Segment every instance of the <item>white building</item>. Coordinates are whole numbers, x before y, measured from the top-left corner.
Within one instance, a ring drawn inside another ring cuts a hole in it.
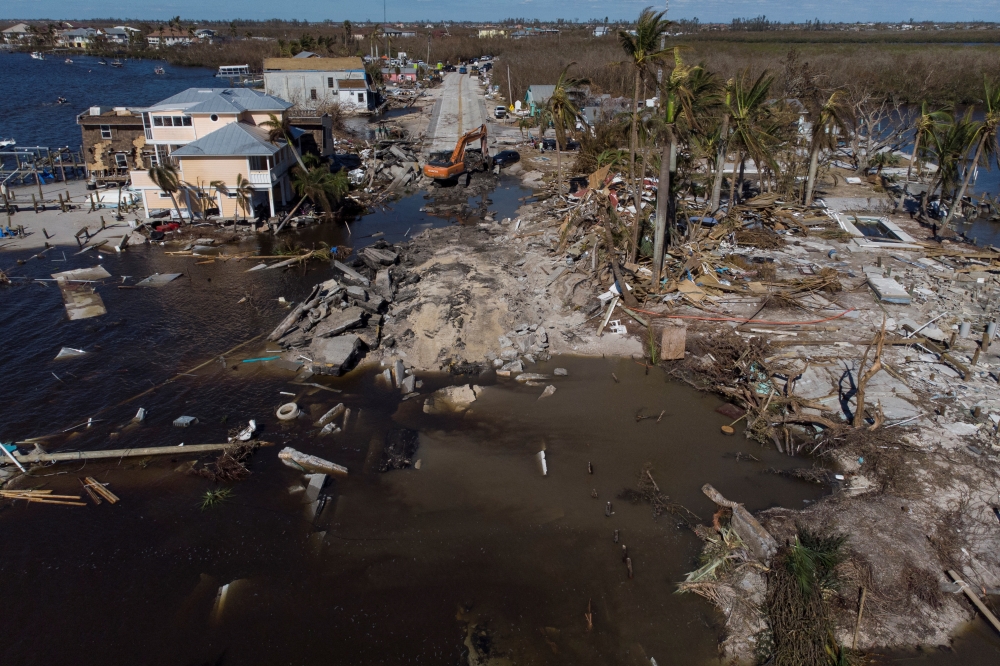
[[[347,110],[362,112],[374,110],[377,106],[379,97],[366,73],[361,57],[326,58],[309,52],[303,52],[292,58],[265,58],[263,76],[266,93],[286,100],[303,109],[315,109],[323,105],[338,102]]]

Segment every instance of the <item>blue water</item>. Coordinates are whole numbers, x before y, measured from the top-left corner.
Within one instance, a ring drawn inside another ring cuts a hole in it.
[[[19,146],[69,147],[77,150],[81,144],[81,133],[75,117],[92,106],[147,106],[190,87],[218,87],[225,84],[214,77],[214,71],[204,68],[176,67],[160,61],[140,60],[125,61],[122,68],[98,65],[98,57],[71,55],[74,64],[65,64],[66,56],[48,55],[44,61],[35,60],[25,53],[7,53],[0,51],[0,88],[4,93],[5,112],[0,118],[0,138],[15,138]],[[153,69],[159,65],[165,69],[165,75],[155,75]],[[55,102],[59,96],[67,99],[68,103],[60,105]]]

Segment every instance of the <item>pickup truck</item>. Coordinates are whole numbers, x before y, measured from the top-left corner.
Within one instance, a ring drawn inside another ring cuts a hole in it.
[[[496,119],[504,119],[507,115],[507,108],[501,105],[497,105],[494,110],[494,115]]]

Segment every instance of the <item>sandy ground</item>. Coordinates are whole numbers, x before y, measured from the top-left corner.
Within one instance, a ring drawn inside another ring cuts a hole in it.
[[[588,274],[571,269],[548,250],[557,230],[551,228],[536,236],[537,228],[524,221],[533,214],[527,207],[521,209],[521,232],[514,231],[517,221],[486,222],[425,231],[410,243],[406,253],[421,281],[415,285],[417,298],[392,307],[382,334],[396,339],[397,347],[382,352],[386,358],[399,356],[418,370],[439,370],[467,363],[489,364],[502,351],[500,340],[519,325],[536,325],[547,332],[549,354],[642,356],[642,346],[637,337],[610,334],[596,335],[596,321],[587,317],[583,308],[591,302],[596,288]]]

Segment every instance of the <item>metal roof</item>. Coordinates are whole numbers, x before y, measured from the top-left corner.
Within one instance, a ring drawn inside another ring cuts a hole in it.
[[[150,107],[146,111],[183,110],[189,114],[196,113],[238,113],[244,111],[284,111],[294,105],[279,98],[246,88],[215,88],[209,89],[189,88]]]
[[[526,95],[531,95],[531,100],[537,104],[546,102],[552,95],[555,89],[555,85],[549,85],[533,85],[529,86]]]
[[[215,131],[172,152],[172,155],[181,157],[192,156],[271,156],[278,152],[285,144],[277,145],[268,142],[268,132],[255,126],[244,123],[230,123]]]

